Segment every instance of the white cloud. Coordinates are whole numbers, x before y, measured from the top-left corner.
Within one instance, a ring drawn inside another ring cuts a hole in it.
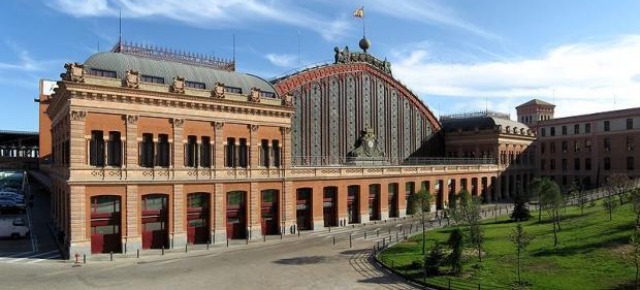
[[[396,18],[431,24],[446,26],[464,30],[481,37],[489,39],[498,40],[502,38],[491,32],[485,30],[472,23],[465,20],[456,12],[446,6],[438,4],[436,1],[412,0],[403,0],[401,1],[376,1],[374,5],[367,6],[366,9],[372,9],[376,12],[389,15]]]
[[[278,54],[270,53],[265,56],[272,64],[281,67],[294,67],[296,64],[297,58],[295,55],[285,54]]]
[[[117,17],[122,10],[122,18],[143,18],[162,17],[185,23],[192,26],[205,28],[212,27],[231,27],[254,26],[258,23],[267,21],[300,27],[318,32],[325,40],[331,41],[345,36],[352,29],[344,14],[333,19],[305,8],[290,0],[276,1],[241,0],[165,0],[161,1],[147,0],[56,0],[51,2],[49,6],[64,13],[79,17],[108,16]]]
[[[513,107],[532,98],[543,98],[558,105],[556,109],[558,116],[572,115],[613,109],[613,97],[616,96],[616,109],[639,106],[640,86],[638,79],[640,72],[640,35],[630,35],[608,41],[596,43],[579,43],[560,46],[549,50],[544,56],[537,58],[461,64],[438,62],[430,57],[434,52],[419,48],[412,52],[409,57],[392,59],[394,75],[422,96],[429,95],[478,98],[514,98]]]
[[[16,53],[17,60],[14,62],[0,62],[0,71],[14,71],[27,72],[44,71],[49,66],[55,63],[59,63],[59,60],[39,60],[33,59],[28,51],[16,43],[10,40],[5,40],[5,44],[12,50]]]

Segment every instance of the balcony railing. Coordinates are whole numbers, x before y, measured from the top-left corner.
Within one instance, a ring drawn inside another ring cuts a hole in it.
[[[342,167],[347,166],[362,166],[405,165],[481,165],[485,164],[490,165],[498,164],[496,158],[452,158],[430,157],[412,157],[408,158],[394,157],[372,158],[369,159],[363,158],[355,160],[350,157],[324,156],[293,156],[291,160],[293,166],[306,166],[325,167],[338,166]]]

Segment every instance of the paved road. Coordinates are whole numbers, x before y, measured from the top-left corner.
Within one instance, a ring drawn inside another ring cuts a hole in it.
[[[384,237],[388,237],[388,228],[392,229],[393,240],[397,231],[401,237],[403,223],[408,234],[407,220],[355,228],[334,230],[330,233],[322,232],[305,233],[300,237],[292,236],[281,241],[278,237],[272,237],[266,242],[256,242],[245,246],[239,241],[229,247],[214,247],[209,250],[204,249],[192,250],[188,253],[173,251],[162,256],[157,252],[143,252],[141,258],[117,256],[112,263],[107,255],[93,258],[86,264],[75,264],[71,261],[41,264],[37,267],[27,264],[0,264],[2,288],[84,289],[89,288],[114,289],[131,288],[151,289],[202,288],[227,289],[415,289],[412,285],[405,283],[403,279],[383,271],[373,262],[370,253],[373,246]],[[363,229],[368,229],[368,239],[364,240]],[[349,233],[352,233],[352,248],[349,247]],[[376,228],[381,236],[376,237]],[[336,245],[332,244],[335,235]]]

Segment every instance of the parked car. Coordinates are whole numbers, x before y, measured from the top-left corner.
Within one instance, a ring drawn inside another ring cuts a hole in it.
[[[0,191],[0,197],[11,197],[11,198],[24,200],[24,195],[19,193],[3,191]]]
[[[26,206],[23,200],[21,203],[10,198],[0,198],[0,213],[5,213],[16,212],[20,213],[25,211]]]
[[[22,218],[17,218],[13,219],[0,219],[0,238],[14,238],[14,239],[27,237],[30,233],[29,227],[27,226]]]

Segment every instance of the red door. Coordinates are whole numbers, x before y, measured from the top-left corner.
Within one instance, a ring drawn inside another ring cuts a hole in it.
[[[168,199],[167,195],[155,194],[142,196],[142,237],[143,249],[148,249],[152,248],[157,249],[164,248],[168,248],[168,214],[167,205]]]
[[[230,239],[246,239],[246,212],[245,191],[235,191],[227,193],[227,237]]]
[[[349,186],[348,189],[347,205],[348,223],[360,223],[359,197],[358,199],[359,191],[359,186]]]
[[[262,190],[261,211],[262,233],[264,235],[273,235],[279,233],[278,226],[278,191],[276,190]]]
[[[120,213],[120,196],[99,196],[91,197],[91,223],[91,253],[108,253],[112,252],[117,253],[121,252]]]
[[[309,188],[297,189],[296,210],[296,217],[298,230],[312,230],[311,223],[311,199],[312,189]]]
[[[323,204],[323,208],[324,226],[326,227],[337,226],[337,217],[336,204],[337,187],[329,187],[324,189]]]
[[[205,244],[209,242],[210,231],[209,228],[209,193],[192,193],[187,196],[187,233],[188,243],[193,244]]]
[[[398,196],[396,190],[392,190],[390,185],[390,189],[388,195],[388,203],[389,217],[398,217]]]

